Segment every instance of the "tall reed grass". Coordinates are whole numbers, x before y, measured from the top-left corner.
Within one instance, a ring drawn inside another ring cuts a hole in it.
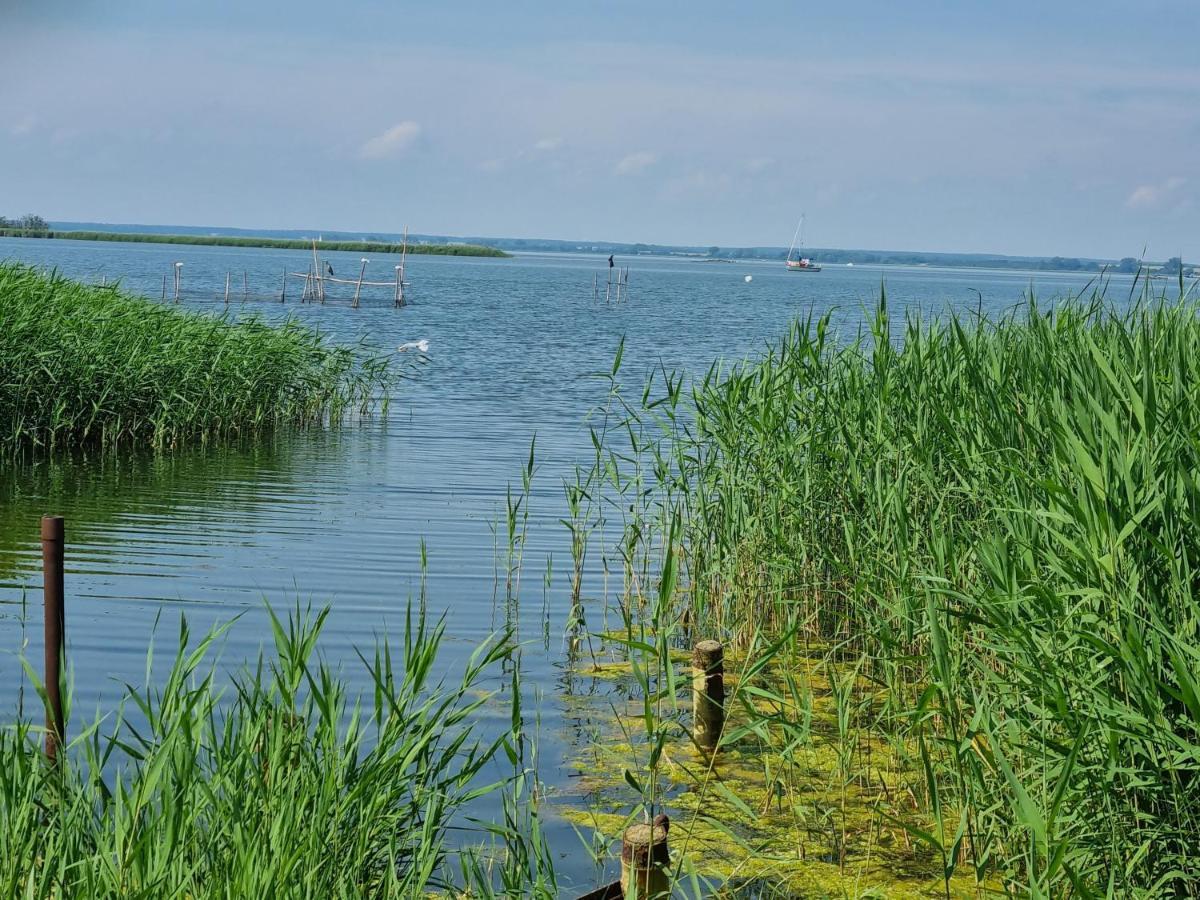
[[[34,232],[23,229],[0,229],[0,237],[27,237],[31,238],[208,246],[245,247],[298,250],[306,251],[312,248],[312,240],[228,235],[189,235],[87,231],[48,231]],[[489,246],[461,243],[436,244],[432,243],[415,243],[404,245],[398,242],[374,240],[332,240],[317,242],[320,251],[335,251],[400,254],[403,250],[409,254],[508,258],[510,254]]]
[[[159,448],[253,432],[281,425],[302,425],[338,419],[351,412],[363,412],[385,396],[393,378],[387,359],[358,348],[331,346],[316,332],[291,321],[273,327],[256,318],[234,320],[181,311],[111,288],[89,286],[19,264],[0,263],[0,447],[13,450],[91,446],[144,445]]]
[[[715,367],[687,393],[673,381],[647,384],[639,399],[619,399],[619,422],[602,430],[588,492],[606,488],[624,519],[626,573],[645,582],[633,558],[661,560],[653,576],[678,582],[676,619],[752,652],[766,634],[784,635],[799,659],[818,649],[828,661],[839,732],[847,731],[844,767],[864,766],[872,740],[904,757],[914,808],[887,807],[888,821],[935,850],[947,884],[963,868],[1020,896],[1200,896],[1200,462],[1200,306],[1181,287],[1177,300],[1144,295],[1124,312],[1114,311],[1100,290],[1044,308],[1033,300],[993,321],[972,314],[897,320],[883,298],[856,340],[835,340],[830,317],[800,321],[763,358],[727,369]],[[656,489],[630,521],[644,472],[653,472]],[[762,711],[759,734],[781,727],[782,698],[771,715]],[[675,514],[682,520],[682,535],[670,537]]]
[[[488,641],[475,652],[457,685],[437,682],[432,673],[443,631],[410,612],[399,658],[383,643],[364,661],[372,688],[364,703],[350,696],[342,677],[318,658],[316,648],[325,614],[299,610],[285,621],[271,616],[275,652],[229,680],[213,655],[221,629],[194,640],[182,622],[171,670],[153,686],[129,688],[121,707],[77,731],[55,766],[45,762],[37,730],[26,720],[0,730],[0,895],[7,897],[213,897],[419,897],[435,891],[491,896],[497,882],[514,884],[513,895],[546,896],[552,888],[531,890],[547,863],[515,779],[526,778],[518,713],[512,731],[489,741],[474,735],[480,707],[493,698],[480,684],[514,648],[505,640]],[[466,818],[471,802],[483,797],[505,806],[507,827],[474,825]],[[500,756],[512,758],[516,775],[488,778]]]

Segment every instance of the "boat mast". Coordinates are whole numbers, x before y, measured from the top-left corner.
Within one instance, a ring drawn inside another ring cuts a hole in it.
[[[804,214],[802,213],[795,232],[788,252],[787,261],[791,262],[792,253],[797,244],[797,238],[801,235],[804,218]]]

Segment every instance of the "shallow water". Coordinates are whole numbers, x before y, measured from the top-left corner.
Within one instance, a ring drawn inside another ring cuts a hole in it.
[[[157,298],[174,261],[183,261],[184,306],[222,313],[226,272],[233,272],[231,311],[297,316],[342,341],[365,339],[383,348],[426,337],[431,355],[400,388],[387,416],[335,430],[287,434],[254,446],[185,451],[169,456],[82,457],[0,468],[0,693],[15,709],[21,677],[19,653],[41,659],[38,517],[48,511],[67,516],[68,639],[76,710],[89,715],[144,678],[146,650],[158,619],[159,644],[171,645],[181,611],[197,631],[240,615],[223,643],[223,658],[232,665],[254,657],[270,636],[262,603],[332,605],[322,651],[353,679],[362,667],[353,651],[402,628],[405,609],[421,590],[421,541],[427,549],[426,589],[430,614],[445,617],[447,637],[440,663],[452,674],[478,644],[515,615],[496,596],[496,545],[502,545],[506,486],[518,486],[534,435],[537,457],[518,623],[526,682],[540,698],[540,754],[544,781],[570,795],[569,746],[582,733],[579,703],[566,704],[562,694],[590,689],[565,671],[563,631],[568,609],[569,535],[558,521],[564,514],[562,480],[591,457],[586,415],[606,398],[607,385],[593,373],[608,371],[620,337],[626,336],[624,384],[641,385],[641,373],[659,365],[697,373],[717,359],[741,360],[778,337],[793,317],[836,309],[838,327],[853,332],[885,279],[891,307],[967,308],[995,313],[1016,303],[1031,285],[1044,297],[1084,288],[1086,275],[861,267],[788,274],[781,265],[633,258],[627,303],[592,302],[594,273],[606,277],[604,258],[560,255],[491,259],[409,256],[410,307],[393,309],[391,288],[364,289],[363,306],[299,304],[299,282],[290,282],[288,303],[278,303],[281,272],[306,270],[312,256],[293,251],[0,239],[0,257],[24,260],[90,281],[113,280]],[[565,873],[586,883],[594,877],[571,829],[563,824],[553,831]],[[358,275],[358,254],[325,254],[340,276]],[[387,280],[396,261],[379,257],[368,266],[367,279]],[[243,271],[259,301],[240,303]],[[1122,300],[1131,282],[1114,278],[1110,296]],[[26,626],[21,601],[26,591],[31,604]],[[544,586],[548,556],[553,562],[549,588]],[[337,296],[347,301],[354,289],[342,285]],[[497,707],[496,728],[509,715]]]

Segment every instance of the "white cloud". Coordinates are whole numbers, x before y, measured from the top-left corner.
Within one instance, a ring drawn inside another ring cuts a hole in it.
[[[1131,193],[1126,202],[1126,206],[1132,209],[1151,209],[1159,206],[1186,183],[1186,179],[1176,176],[1161,183],[1140,185]]]
[[[637,151],[622,158],[617,164],[615,171],[617,175],[627,175],[640,174],[658,161],[658,155],[649,151]]]
[[[562,138],[558,137],[548,138],[538,140],[533,146],[533,150],[544,152],[550,152],[558,149],[562,146],[563,142]]]
[[[397,156],[412,146],[420,135],[422,130],[420,125],[414,121],[402,121],[380,134],[370,139],[363,144],[359,152],[361,157],[367,159],[383,159]]]

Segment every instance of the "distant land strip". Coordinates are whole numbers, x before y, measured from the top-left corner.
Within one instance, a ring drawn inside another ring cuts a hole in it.
[[[18,229],[0,229],[0,237],[25,237],[35,239],[56,239],[145,243],[308,250],[312,247],[312,240],[238,236],[129,233],[98,231],[57,231],[51,230],[33,233]],[[407,254],[509,258],[510,254],[495,248],[476,244],[442,243],[411,243],[407,245]],[[344,251],[381,254],[386,253],[400,254],[402,245],[398,242],[321,240],[317,244],[322,251]]]

